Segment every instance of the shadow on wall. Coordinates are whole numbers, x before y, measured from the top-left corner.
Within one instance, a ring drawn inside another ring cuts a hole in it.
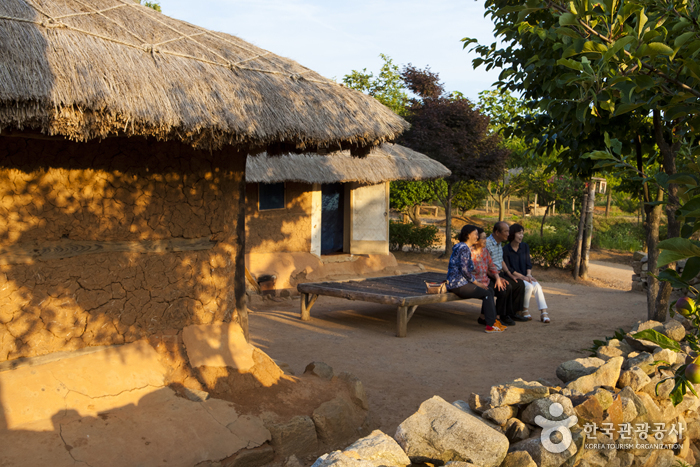
[[[0,136],[0,361],[92,346],[130,342],[166,329],[180,329],[189,324],[238,319],[237,311],[244,308],[243,240],[244,156],[236,153],[196,151],[178,143],[160,143],[138,138],[110,138],[101,142],[75,143],[57,139],[33,139]]]

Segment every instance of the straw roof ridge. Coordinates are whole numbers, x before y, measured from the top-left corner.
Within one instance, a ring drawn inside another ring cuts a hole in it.
[[[246,181],[268,183],[291,181],[310,183],[356,182],[364,184],[375,184],[387,181],[435,179],[449,176],[451,172],[442,164],[422,154],[400,145],[386,143],[374,149],[365,157],[353,157],[349,151],[341,151],[326,155],[316,154],[287,154],[283,157],[271,156],[266,153],[248,157],[246,165]]]
[[[232,144],[254,153],[275,142],[286,151],[311,150],[319,148],[357,149],[392,140],[409,126],[406,122],[370,96],[340,85],[293,61],[224,33],[214,32],[164,15],[129,0],[3,0],[0,4],[0,107],[0,128],[31,129],[80,141],[111,136],[145,136],[165,140],[180,140],[196,147],[216,149]]]

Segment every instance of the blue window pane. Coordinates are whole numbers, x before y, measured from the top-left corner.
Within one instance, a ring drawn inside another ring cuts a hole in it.
[[[285,191],[284,182],[274,183],[270,184],[262,183],[259,184],[259,210],[280,209],[285,208]]]

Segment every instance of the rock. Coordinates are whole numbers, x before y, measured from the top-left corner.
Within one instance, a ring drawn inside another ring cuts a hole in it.
[[[602,388],[598,388],[586,395],[588,396],[596,398],[599,402],[603,410],[608,410],[613,403],[614,399],[613,393],[609,391]]]
[[[527,451],[518,451],[514,452],[510,452],[506,457],[504,461],[500,467],[538,467],[530,455]]]
[[[638,391],[649,383],[651,380],[643,370],[636,366],[628,370],[622,372],[618,381],[617,386],[621,388],[628,386],[634,391]]]
[[[333,369],[328,365],[322,362],[311,362],[305,369],[304,374],[310,374],[327,380],[331,380],[334,375]]]
[[[283,466],[284,467],[303,467],[303,465],[296,456],[297,455],[291,455],[284,461]]]
[[[647,352],[642,352],[632,357],[632,354],[630,354],[627,360],[623,363],[622,370],[627,370],[633,367],[638,367],[648,375],[649,375],[655,372],[656,366],[652,364],[655,360],[651,354]]]
[[[338,396],[330,401],[325,402],[318,407],[312,414],[312,418],[316,428],[316,432],[319,440],[327,445],[332,446],[339,445],[343,443],[357,438],[366,424],[367,411],[361,409],[342,396]]]
[[[375,467],[375,464],[369,461],[356,459],[346,456],[342,451],[335,451],[331,453],[325,454],[317,459],[311,467],[326,467],[330,466],[339,467]]]
[[[659,397],[664,398],[668,397],[673,388],[675,384],[673,379],[668,379],[662,383],[660,382],[670,376],[662,374],[656,374],[651,378],[649,383],[642,388],[637,392],[642,392],[647,394],[653,397]]]
[[[569,361],[560,364],[556,371],[556,375],[562,382],[567,383],[586,375],[592,374],[599,368],[605,364],[605,361],[596,357],[591,357],[587,358],[583,358]]]
[[[682,341],[685,337],[686,331],[683,325],[679,322],[675,320],[670,320],[663,325],[663,329],[660,332],[670,338],[678,342]]]
[[[352,401],[364,410],[369,410],[369,407],[365,390],[361,381],[353,374],[346,372],[342,372],[338,375],[338,379],[345,382],[350,391]]]
[[[408,466],[411,462],[409,458],[395,440],[379,430],[375,430],[368,436],[358,440],[343,451],[345,455],[352,458],[371,462],[373,465],[378,467],[383,465],[390,466]]]
[[[516,452],[523,451],[528,453],[537,466],[542,467],[559,467],[570,458],[576,454],[577,450],[576,444],[571,442],[568,447],[561,452],[556,453],[550,452],[546,449],[543,443],[545,441],[540,435],[517,443],[510,447],[510,452]],[[555,445],[559,444],[547,439]]]
[[[209,393],[200,390],[183,387],[178,389],[178,392],[184,395],[188,399],[194,402],[202,402],[208,400],[210,397]]]
[[[634,326],[630,332],[626,334],[625,339],[632,348],[638,350],[652,352],[659,346],[651,341],[643,340],[639,340],[632,337],[635,333],[649,329],[653,329],[659,332],[663,332],[663,324],[657,321],[650,320],[645,322],[639,322]]]
[[[620,397],[622,408],[623,415],[622,422],[624,423],[628,423],[632,422],[636,417],[637,419],[638,414],[635,403],[632,399],[625,397]]]
[[[614,443],[613,439],[601,433],[596,433],[596,440],[586,440],[587,445],[595,444],[605,446],[594,449],[587,449],[582,453],[580,465],[587,465],[593,467],[607,467],[616,458],[617,450],[613,447],[608,447]]]
[[[315,452],[318,447],[316,428],[312,419],[307,416],[296,416],[283,423],[275,423],[265,420],[265,424],[271,434],[271,443],[277,455],[282,457],[286,457],[293,454],[302,457]]]
[[[511,443],[514,443],[526,439],[530,436],[530,430],[527,425],[520,420],[516,418],[512,418],[508,420],[505,426],[505,434]]]
[[[598,424],[603,422],[604,418],[604,410],[598,398],[592,396],[588,396],[585,401],[575,406],[575,411],[579,419],[579,424],[590,423]]]
[[[623,408],[624,406],[624,399],[630,400],[634,405],[637,412],[638,416],[646,415],[646,410],[643,402],[639,396],[629,387],[625,387],[619,392],[617,396],[623,399]]]
[[[642,259],[645,263],[647,260],[647,256],[645,252],[641,251],[637,251],[633,253],[633,261],[638,261],[642,262]],[[643,259],[644,257],[644,261]]]
[[[271,432],[264,426],[264,422],[259,417],[251,415],[242,415],[232,422],[227,424],[226,426],[229,431],[241,439],[247,440],[247,444],[246,448],[249,449],[259,446],[271,439]]]
[[[481,414],[490,408],[490,397],[483,397],[475,393],[471,393],[468,402],[469,406],[471,410],[478,414]]]
[[[616,339],[612,339],[607,342],[607,345],[599,347],[596,353],[598,358],[606,361],[613,357],[620,356],[625,357],[634,350],[629,345],[626,341],[621,341]]]
[[[444,463],[445,467],[479,467],[469,462],[454,461],[450,461],[445,464]]]
[[[659,348],[654,351],[653,355],[654,361],[663,361],[667,362],[671,366],[678,363],[678,358],[679,354],[669,349],[665,349]],[[661,366],[665,365],[664,363],[660,363],[655,366]],[[684,364],[684,357],[683,362]]]
[[[521,416],[521,420],[525,423],[532,425],[538,425],[535,420],[538,416],[544,417],[545,419],[558,421],[566,419],[575,414],[575,412],[571,401],[568,397],[558,394],[553,394],[546,398],[535,400],[526,407]],[[550,407],[555,403],[561,404],[563,411],[559,416],[554,416],[550,411]]]
[[[482,467],[498,467],[505,457],[509,446],[507,438],[502,434],[491,428],[479,418],[471,415],[448,403],[437,395],[421,404],[418,411],[400,424],[394,437],[414,463],[429,462],[470,461]]]
[[[510,406],[503,406],[494,408],[488,410],[483,413],[483,417],[494,422],[496,424],[500,426],[504,426],[508,420],[514,417],[517,413],[517,408]]]
[[[228,458],[221,461],[220,463],[221,467],[260,467],[265,466],[272,462],[275,456],[274,449],[268,444],[252,449],[245,449]]]
[[[459,401],[454,401],[452,405],[472,416],[476,417],[480,417],[480,414],[475,413],[469,406],[466,401],[457,400]],[[483,422],[490,427],[495,430],[501,432],[502,432],[504,428],[488,420],[482,418]]]
[[[604,386],[614,388],[620,375],[621,368],[624,358],[622,357],[613,357],[593,373],[579,378],[569,383],[566,387],[572,390],[577,390],[585,394],[593,390],[598,387]]]
[[[506,405],[511,405],[528,403],[540,398],[549,396],[549,388],[543,386],[539,383],[535,382],[527,382],[521,379],[517,379],[511,383],[492,387],[490,392],[491,404],[494,408]]]

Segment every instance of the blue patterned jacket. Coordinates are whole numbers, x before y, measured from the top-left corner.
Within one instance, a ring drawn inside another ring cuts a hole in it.
[[[453,247],[452,253],[449,261],[447,279],[447,290],[453,290],[469,283],[474,282],[475,278],[473,274],[475,268],[473,262],[470,248],[465,243],[461,242]]]

